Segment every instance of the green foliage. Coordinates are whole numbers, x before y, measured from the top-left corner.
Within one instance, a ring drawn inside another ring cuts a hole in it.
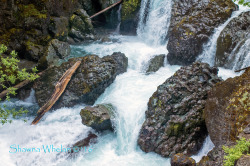
[[[123,20],[127,19],[131,17],[131,13],[132,14],[139,8],[141,1],[142,0],[127,0],[123,2],[122,7],[122,20]]]
[[[7,51],[7,47],[4,45],[0,45],[0,89],[3,90],[8,90],[8,92],[6,96],[6,100],[9,101],[10,99],[10,95],[16,95],[16,90],[18,90],[12,86],[16,84],[16,83],[25,80],[33,81],[37,78],[40,77],[36,74],[37,70],[38,69],[34,68],[32,69],[32,73],[28,73],[25,69],[20,70],[17,64],[18,64],[19,60],[17,58],[17,53],[14,51],[11,52],[9,56],[3,56],[3,53]],[[23,109],[17,111],[14,109],[8,110],[5,105],[1,106],[0,107],[0,123],[4,124],[12,121],[8,119],[11,115],[14,119],[15,118],[22,115],[22,114],[27,113],[27,110],[23,110]]]
[[[236,145],[232,147],[229,147],[223,146],[223,150],[228,154],[225,156],[224,157],[224,166],[234,166],[235,162],[244,154],[249,154],[250,150],[249,152],[250,145],[250,141],[245,139],[246,138],[241,138],[243,139],[238,140]]]
[[[245,2],[245,0],[234,0],[235,3],[237,1],[239,5],[247,6],[250,7],[250,2]]]

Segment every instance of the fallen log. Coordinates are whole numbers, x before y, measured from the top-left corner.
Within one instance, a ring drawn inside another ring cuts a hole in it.
[[[249,68],[250,68],[250,66],[237,70],[235,70],[235,72],[239,72],[243,70],[245,70]]]
[[[116,6],[121,3],[122,3],[123,0],[118,1],[120,2],[114,3],[114,4],[110,6],[95,14],[90,17],[91,19],[99,15],[112,8]]]
[[[72,76],[78,67],[80,66],[81,62],[82,61],[77,61],[71,68],[66,71],[56,84],[54,93],[52,95],[45,105],[38,110],[36,118],[33,120],[32,125],[33,125],[37,124],[45,113],[49,111],[59,98],[65,90],[67,85],[71,79]]]
[[[24,81],[23,81],[13,87],[14,88],[18,89],[17,90],[23,87],[31,82],[32,81],[26,80]],[[0,93],[0,97],[1,99],[5,97],[8,93],[10,91],[7,90],[5,90]],[[41,73],[36,74],[40,76],[40,74],[41,76],[43,72],[39,72]]]

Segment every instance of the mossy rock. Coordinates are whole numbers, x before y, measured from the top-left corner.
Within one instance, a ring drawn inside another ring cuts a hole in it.
[[[208,98],[205,109],[205,115],[206,125],[208,129],[212,142],[217,146],[226,144],[231,142],[235,142],[239,137],[239,136],[244,130],[250,122],[250,88],[249,84],[250,80],[250,69],[247,69],[242,75],[234,78],[230,78],[224,81],[217,84],[209,93]]]
[[[114,107],[110,104],[105,104],[107,105],[98,105],[94,107],[90,107],[88,106],[81,110],[80,114],[82,119],[82,122],[83,124],[93,128],[94,129],[98,131],[110,130],[114,130],[113,129],[111,121],[112,112],[114,111]]]

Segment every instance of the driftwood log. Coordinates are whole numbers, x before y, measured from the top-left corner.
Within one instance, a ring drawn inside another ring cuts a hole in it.
[[[120,2],[114,3],[114,4],[110,6],[95,14],[90,17],[91,19],[99,15],[112,8],[123,2],[123,0],[118,1]]]
[[[72,76],[79,66],[80,66],[81,62],[82,61],[77,61],[71,68],[66,71],[56,84],[54,93],[52,95],[45,105],[43,106],[38,110],[36,118],[33,120],[32,125],[33,125],[37,124],[45,113],[49,111],[59,98],[65,90],[67,85],[71,79]]]
[[[13,87],[16,88],[18,90],[19,89],[30,83],[32,81],[27,80],[23,81]],[[7,90],[5,90],[0,93],[0,97],[1,99],[5,97],[7,96],[5,95],[7,95],[9,91]],[[39,72],[41,73],[36,74],[40,76],[40,74],[41,76],[43,72]]]

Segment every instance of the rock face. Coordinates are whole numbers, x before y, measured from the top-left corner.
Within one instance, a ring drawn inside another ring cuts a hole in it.
[[[48,99],[52,95],[55,86],[58,80],[59,80],[66,70],[70,68],[77,60],[81,60],[81,64],[75,73],[72,77],[65,91],[59,99],[53,108],[58,108],[66,106],[72,106],[80,102],[93,105],[95,101],[114,80],[118,74],[125,72],[127,70],[128,60],[126,56],[119,52],[118,53],[114,53],[110,56],[106,56],[101,58],[95,55],[90,55],[85,57],[79,58],[75,58],[71,59],[67,62],[58,67],[52,67],[46,70],[46,71],[40,78],[36,80],[34,87],[36,92],[35,96],[39,105],[40,106],[44,105]]]
[[[158,71],[160,68],[164,66],[164,60],[166,55],[162,54],[163,55],[158,55],[153,58],[149,61],[149,65],[147,71],[146,71],[147,73],[154,72]]]
[[[70,55],[70,51],[71,51],[69,44],[65,42],[62,42],[56,39],[54,39],[49,42],[48,47],[47,46],[45,54],[39,61],[39,65],[38,65],[40,69],[45,69],[49,66],[58,66],[65,60],[63,59]]]
[[[247,69],[243,75],[234,78],[230,78],[225,81],[221,82],[217,84],[213,88],[209,93],[205,109],[205,115],[206,125],[210,136],[213,143],[217,146],[221,145],[225,145],[231,142],[235,142],[238,136],[243,133],[249,136],[247,130],[247,126],[250,122],[249,106],[250,100],[250,69]]]
[[[104,105],[98,105],[94,107],[90,107],[88,106],[81,110],[80,114],[82,119],[82,123],[87,126],[91,127],[97,131],[112,130],[113,130],[112,124],[111,121],[111,116],[114,109],[112,105],[111,104],[108,104]]]
[[[17,1],[11,1],[1,0],[0,7],[0,25],[2,25],[0,28],[0,43],[8,46],[12,50],[16,50],[21,58],[32,60],[37,62],[41,57],[46,56],[47,51],[46,51],[49,46],[49,44],[52,39],[56,39],[63,42],[66,42],[71,29],[69,28],[75,27],[70,20],[71,16],[78,14],[78,9],[83,12],[82,5],[78,2],[81,0],[68,0],[32,1],[27,2],[23,0]],[[86,19],[87,16],[83,18],[82,15],[76,15],[81,18],[82,22],[89,26],[80,32],[83,34],[90,34],[91,26],[88,24],[91,24],[88,19]]]
[[[70,28],[69,37],[75,41],[73,42],[81,42],[81,41],[94,39],[93,30],[93,26],[90,19],[88,14],[87,14],[85,10],[81,9],[79,9],[71,16],[70,21]],[[73,41],[71,40],[69,39],[69,41]]]
[[[222,146],[218,146],[220,147],[216,147],[211,150],[207,155],[207,156],[202,157],[202,158],[198,164],[197,162],[197,166],[223,166],[223,162],[225,153],[223,149],[222,150]]]
[[[237,6],[230,0],[200,0],[202,1],[194,0],[175,0],[173,3],[171,15],[171,20],[167,38],[169,42],[167,46],[169,53],[167,56],[169,64],[184,65],[188,65],[195,61],[197,56],[202,52],[203,48],[203,44],[206,43],[216,27],[226,21],[231,15],[233,11],[237,9]]]
[[[246,41],[246,40],[250,38],[250,11],[243,13],[236,18],[232,19],[220,34],[220,35],[217,41],[217,48],[216,52],[215,65],[221,67],[232,68],[236,60],[235,57],[238,52],[240,48]]]
[[[120,30],[122,34],[136,35],[136,30],[138,25],[139,19],[139,9],[140,11],[141,0],[125,0],[122,5],[121,14],[121,21]]]
[[[138,143],[141,149],[146,152],[150,152],[153,151],[165,157],[173,155],[177,153],[182,153],[186,155],[189,155],[197,153],[201,146],[207,134],[203,112],[205,105],[205,101],[207,98],[207,92],[218,82],[222,80],[216,76],[218,69],[210,67],[208,64],[195,62],[192,66],[183,67],[156,89],[158,90],[153,94],[148,103],[148,109],[146,112],[146,119],[142,126],[139,136]]]
[[[196,164],[195,160],[183,154],[179,153],[175,155],[171,158],[171,166],[196,166]]]

